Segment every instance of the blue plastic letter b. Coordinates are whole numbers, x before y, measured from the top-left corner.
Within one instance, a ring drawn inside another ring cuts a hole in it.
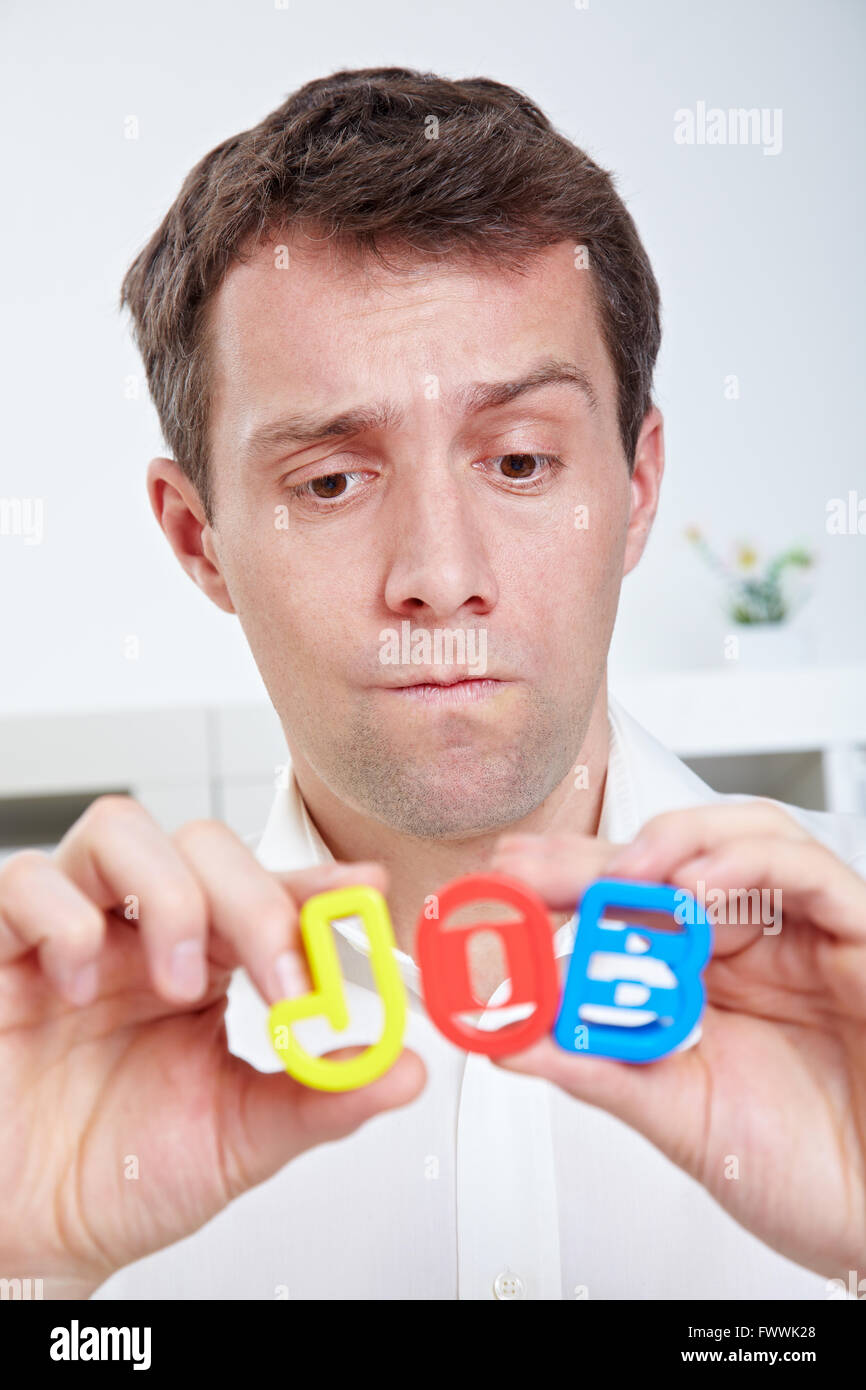
[[[691,1033],[703,1011],[705,995],[700,973],[709,958],[712,945],[711,929],[704,910],[691,894],[668,885],[601,878],[590,885],[581,899],[574,949],[553,1036],[562,1049],[606,1056],[637,1063],[651,1062],[671,1052]],[[668,931],[617,921],[603,922],[603,912],[612,907],[671,915],[681,927]]]

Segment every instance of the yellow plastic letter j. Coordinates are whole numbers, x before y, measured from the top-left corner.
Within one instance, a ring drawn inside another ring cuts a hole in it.
[[[321,893],[307,900],[302,906],[299,923],[314,989],[300,998],[276,1002],[269,1014],[268,1027],[271,1040],[288,1073],[306,1086],[327,1091],[346,1091],[371,1083],[388,1070],[400,1053],[406,1022],[406,993],[394,955],[395,942],[387,904],[382,894],[368,885],[358,885]],[[336,1032],[348,1027],[349,1018],[338,955],[331,922],[346,917],[361,917],[368,937],[373,976],[385,1010],[382,1037],[358,1056],[344,1061],[315,1057],[308,1053],[293,1036],[292,1023],[302,1019],[322,1016]]]

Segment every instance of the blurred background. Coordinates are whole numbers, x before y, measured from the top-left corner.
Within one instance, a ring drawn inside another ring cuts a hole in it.
[[[286,753],[280,730],[236,620],[215,610],[180,571],[150,512],[143,483],[148,458],[165,450],[127,323],[115,307],[123,271],[162,218],[190,167],[226,135],[255,123],[301,83],[339,68],[404,63],[454,76],[486,74],[525,90],[564,132],[616,175],[662,286],[664,336],[655,390],[666,419],[667,469],[660,511],[644,560],[625,582],[610,661],[611,688],[632,713],[719,789],[761,793],[810,807],[866,813],[866,471],[858,423],[866,337],[862,270],[865,6],[858,0],[731,0],[722,7],[685,0],[553,0],[420,4],[383,0],[316,6],[289,0],[151,0],[145,10],[98,0],[69,5],[4,0],[0,22],[0,88],[6,195],[1,231],[3,441],[0,469],[0,854],[19,844],[52,844],[94,795],[113,789],[138,795],[169,829],[194,815],[219,815],[248,837],[261,830]],[[747,139],[707,140],[712,111],[764,113]]]

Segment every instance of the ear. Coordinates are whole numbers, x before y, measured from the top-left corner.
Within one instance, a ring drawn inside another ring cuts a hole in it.
[[[151,460],[147,473],[148,494],[154,514],[182,567],[204,593],[219,607],[230,614],[235,612],[219,564],[215,548],[213,529],[208,522],[197,490],[174,460],[159,457]]]
[[[629,573],[637,564],[643,552],[657,510],[660,488],[664,470],[664,453],[663,416],[654,405],[644,417],[635,452],[635,465],[631,480],[631,509],[627,531],[623,565],[623,576]]]

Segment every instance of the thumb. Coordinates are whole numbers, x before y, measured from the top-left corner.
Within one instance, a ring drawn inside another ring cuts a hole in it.
[[[491,868],[518,879],[538,894],[549,907],[555,910],[573,910],[590,883],[604,874],[608,863],[621,847],[598,837],[573,834],[539,835],[510,834],[499,837],[491,858]]]
[[[712,1024],[709,1008],[702,1021],[704,1033],[696,1046],[649,1063],[631,1064],[600,1056],[565,1051],[548,1035],[521,1053],[491,1061],[503,1069],[544,1078],[576,1098],[606,1111],[643,1135],[677,1165],[697,1178],[702,1168],[707,1139],[705,1124],[710,1095],[709,1068],[705,1051],[707,1030]]]
[[[344,1137],[377,1114],[408,1104],[420,1094],[426,1081],[426,1068],[418,1054],[405,1049],[390,1069],[375,1082],[348,1092],[325,1092],[306,1087],[283,1072],[262,1073],[235,1055],[227,1053],[219,1087],[219,1140],[227,1181],[233,1198],[273,1175],[293,1158],[315,1145]],[[326,1054],[334,1061],[354,1056],[365,1049],[353,1047]]]

